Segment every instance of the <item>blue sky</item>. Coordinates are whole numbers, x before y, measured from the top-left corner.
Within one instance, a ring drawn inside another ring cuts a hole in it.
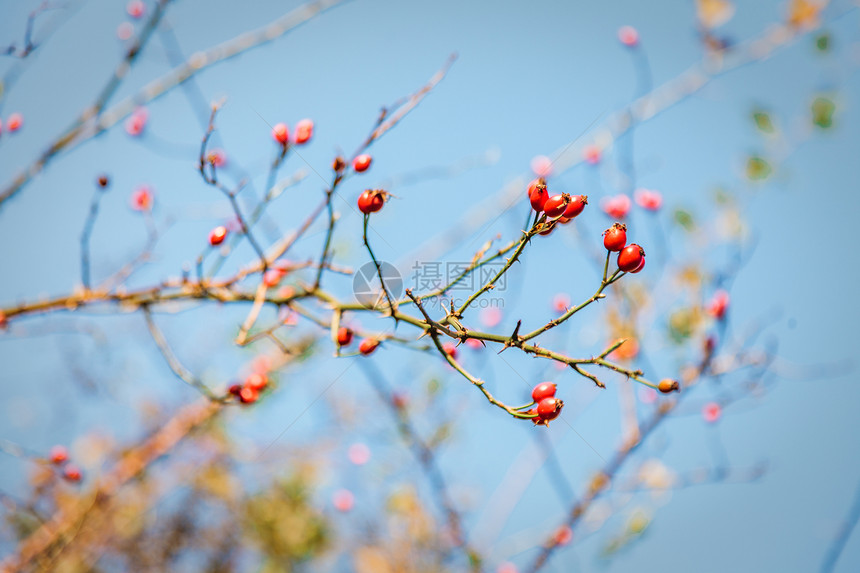
[[[528,171],[531,157],[556,151],[630,101],[636,90],[634,58],[615,38],[619,25],[635,25],[657,86],[675,77],[702,58],[691,1],[427,3],[356,0],[339,6],[273,43],[202,73],[188,92],[179,89],[151,105],[146,137],[133,141],[118,127],[59,159],[0,212],[0,305],[71,291],[79,279],[78,237],[88,208],[94,174],[107,171],[113,179],[93,235],[94,275],[104,278],[142,247],[146,227],[127,206],[128,194],[141,182],[154,187],[159,220],[176,219],[156,250],[156,261],[134,276],[131,285],[144,285],[180,271],[204,247],[207,230],[229,215],[229,206],[199,179],[194,163],[202,131],[199,104],[226,97],[216,137],[234,165],[262,174],[272,154],[269,125],[312,117],[317,124],[313,142],[290,160],[286,172],[305,167],[309,176],[272,208],[272,217],[282,229],[297,223],[319,199],[323,183],[312,171],[325,173],[336,151],[352,152],[366,135],[380,108],[421,86],[453,51],[459,56],[447,77],[407,119],[373,147],[374,165],[366,175],[346,182],[340,193],[351,203],[361,190],[422,169],[487,155],[494,160],[449,179],[426,180],[391,190],[397,195],[373,221],[379,258],[401,262],[430,244],[464,212]],[[834,50],[822,56],[808,35],[767,60],[734,71],[635,130],[635,162],[640,186],[661,190],[667,206],[657,219],[674,254],[711,268],[724,262],[724,253],[692,243],[669,222],[671,209],[684,206],[706,221],[714,189],[724,187],[737,196],[756,248],[732,285],[731,335],[766,320],[765,337],[780,344],[772,389],[765,397],[730,407],[717,429],[705,426],[695,413],[670,421],[644,449],[655,456],[666,442],[664,461],[681,472],[709,463],[716,432],[734,468],[767,461],[768,473],[756,483],[707,485],[674,492],[669,499],[634,501],[651,512],[654,522],[644,538],[603,565],[607,570],[798,571],[817,569],[860,480],[856,370],[857,274],[853,257],[853,219],[860,210],[857,114],[860,13],[836,0],[825,12]],[[35,449],[100,428],[125,441],[140,430],[134,412],[142,399],[177,404],[195,397],[168,372],[148,339],[142,317],[86,315],[86,321],[104,330],[105,345],[65,333],[0,340],[0,375],[7,397],[0,409],[0,435]],[[0,179],[7,180],[38,153],[90,100],[122,54],[115,27],[126,18],[121,3],[91,0],[55,16],[60,25],[0,102],[0,118],[19,110],[26,119],[21,133],[0,135]],[[484,525],[492,494],[514,459],[536,443],[533,430],[514,423],[429,357],[418,367],[414,353],[392,349],[374,358],[395,384],[419,385],[425,372],[437,367],[457,421],[454,440],[441,451],[442,466],[469,504],[469,527]],[[567,421],[548,428],[563,472],[576,485],[597,469],[617,444],[617,383],[602,392],[527,359],[511,358],[511,366],[490,360],[481,373],[516,403],[524,380],[552,375],[567,384]],[[583,254],[583,237],[555,235],[517,268],[517,287],[506,296],[505,321],[547,314],[551,296],[562,291],[579,301],[592,293],[599,279]],[[166,16],[185,56],[272,20],[297,3],[182,0]],[[232,376],[251,355],[246,351],[223,351],[245,310],[207,307],[160,319],[187,364],[218,379]],[[308,384],[290,386],[235,422],[237,435],[259,445],[269,442],[345,369],[326,353],[298,374]],[[502,528],[493,546],[494,557],[526,564],[532,546],[565,514],[542,468]],[[750,184],[743,175],[744,158],[751,153],[783,153],[756,131],[750,113],[766,108],[792,138],[783,160],[767,183]],[[596,235],[609,221],[598,211],[599,198],[616,192],[611,178],[580,165],[552,182],[557,188],[592,196],[583,227]],[[784,3],[769,0],[741,5],[720,32],[736,40],[747,39],[784,15]],[[624,524],[619,520],[559,553],[548,570],[592,570],[608,533]],[[119,101],[171,67],[162,37],[156,36],[113,101]],[[499,232],[511,238],[526,211],[519,205],[445,255],[444,261],[468,260],[481,243]],[[343,204],[334,248],[345,264],[363,264],[359,216]],[[823,92],[838,103],[834,128],[806,134],[810,101]],[[0,43],[20,36],[32,2],[3,2]],[[81,392],[68,371],[70,356],[92,367],[96,378],[110,380],[95,393]],[[558,342],[593,351],[588,321],[601,316],[595,311],[568,328]],[[21,493],[24,472],[19,461],[4,456],[0,461],[0,489]],[[373,399],[359,367],[337,381],[337,391],[358,400]],[[306,444],[319,429],[314,407],[281,440]],[[677,367],[670,351],[656,339],[645,344],[655,370]],[[296,258],[317,254],[324,228],[316,225],[296,247]],[[860,542],[852,537],[836,571],[860,567]],[[655,245],[654,224],[639,212],[630,228]],[[60,325],[72,315],[27,320],[27,325]],[[252,254],[246,245],[225,268],[225,274]],[[332,279],[334,292],[349,293],[349,279]]]

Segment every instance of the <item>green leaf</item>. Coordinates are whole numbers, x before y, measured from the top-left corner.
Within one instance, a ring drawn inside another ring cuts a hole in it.
[[[753,114],[753,118],[755,122],[758,129],[763,132],[769,134],[775,132],[774,126],[768,113],[761,111],[755,111]]]
[[[674,211],[674,221],[683,228],[686,232],[691,232],[695,229],[696,225],[693,217],[688,211],[679,208]]]
[[[824,97],[817,97],[813,102],[811,107],[814,125],[824,129],[832,127],[833,121],[833,117],[836,107],[835,103],[831,99]]]
[[[746,172],[747,177],[752,180],[763,180],[769,177],[772,173],[772,167],[766,160],[759,156],[749,156],[747,161]]]

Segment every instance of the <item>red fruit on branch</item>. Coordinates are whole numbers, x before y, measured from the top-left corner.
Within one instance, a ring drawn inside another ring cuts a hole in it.
[[[707,312],[712,316],[718,320],[722,320],[724,317],[728,308],[730,300],[728,292],[724,290],[717,290],[714,294],[707,307]]]
[[[617,260],[618,268],[623,271],[630,272],[641,270],[640,264],[644,264],[644,258],[645,254],[643,249],[637,244],[633,243],[625,247],[619,252]]]
[[[7,119],[7,128],[10,133],[13,133],[17,131],[22,127],[23,123],[23,117],[21,113],[15,113],[11,114]]]
[[[243,404],[250,404],[256,402],[259,398],[259,391],[255,389],[248,386],[243,386],[240,390],[238,395],[240,400]]]
[[[351,342],[353,338],[354,334],[353,330],[345,326],[341,326],[337,332],[337,341],[339,346],[348,346]]]
[[[563,213],[563,217],[569,220],[574,218],[582,212],[584,208],[588,203],[587,199],[588,199],[587,195],[575,195],[570,197],[570,202],[565,209]]]
[[[544,210],[544,206],[548,198],[547,188],[545,179],[539,178],[532,181],[528,187],[527,194],[531,205],[534,210],[539,213]]]
[[[267,387],[269,382],[268,378],[265,374],[257,373],[253,373],[246,378],[244,385],[245,387],[250,388],[258,392],[263,390]]]
[[[138,19],[142,17],[145,10],[145,6],[143,0],[132,0],[126,5],[127,13],[133,18]]]
[[[660,381],[658,385],[658,388],[661,393],[668,394],[675,391],[679,391],[679,383],[675,380],[666,378]]]
[[[603,239],[604,246],[607,250],[615,252],[620,251],[625,247],[627,238],[626,233],[626,225],[616,222],[603,233],[604,241]]]
[[[286,146],[289,140],[289,133],[287,125],[284,123],[278,123],[273,127],[272,132],[272,136],[274,140],[283,146]]]
[[[456,360],[458,353],[457,347],[452,343],[445,343],[443,346],[445,353],[452,358]]]
[[[283,270],[275,268],[270,268],[264,273],[262,281],[265,286],[269,288],[277,286],[286,273]]]
[[[387,194],[385,191],[373,189],[366,189],[358,198],[357,204],[360,211],[365,214],[369,214],[381,210],[387,198]]]
[[[538,403],[536,411],[541,424],[548,425],[548,422],[558,417],[564,405],[563,401],[554,397],[546,397]]]
[[[80,482],[82,478],[82,473],[78,466],[74,464],[67,464],[63,469],[63,478],[71,482]]]
[[[551,196],[545,201],[544,210],[547,216],[553,218],[562,216],[567,208],[571,201],[570,195],[564,193]]]
[[[639,36],[638,32],[633,26],[625,25],[618,30],[618,38],[621,43],[626,46],[632,48],[637,46],[639,41]]]
[[[303,144],[310,140],[313,134],[314,125],[312,120],[308,119],[303,119],[296,124],[295,131],[295,144]]]
[[[61,465],[68,460],[68,450],[64,446],[60,445],[56,445],[51,448],[49,455],[49,459],[53,464],[57,465]]]
[[[211,230],[209,237],[209,242],[211,246],[216,246],[221,244],[225,239],[228,233],[228,232],[225,226],[219,226]]]
[[[532,394],[532,399],[535,403],[539,403],[546,398],[550,398],[555,396],[557,388],[556,384],[549,382],[542,382],[534,387]]]
[[[353,161],[353,169],[357,172],[363,172],[367,170],[370,166],[372,162],[372,157],[368,154],[361,154],[356,157]]]
[[[361,341],[359,348],[359,352],[364,355],[369,355],[373,353],[379,345],[379,341],[374,338],[366,338]]]

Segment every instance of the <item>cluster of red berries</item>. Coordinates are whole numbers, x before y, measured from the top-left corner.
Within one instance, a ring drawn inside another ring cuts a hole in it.
[[[644,268],[645,260],[645,252],[638,244],[632,243],[627,246],[627,227],[622,223],[616,222],[603,233],[604,241],[604,247],[611,252],[618,252],[617,263],[619,269],[625,272],[638,273]]]
[[[557,386],[551,382],[542,382],[534,387],[532,394],[532,398],[533,402],[536,406],[529,409],[525,413],[532,416],[532,420],[535,425],[548,425],[551,420],[553,420],[559,416],[564,405],[563,401],[555,397]]]
[[[308,119],[303,119],[296,123],[293,144],[300,145],[306,143],[310,140],[313,134],[314,124],[312,120]],[[274,140],[282,146],[286,147],[290,142],[289,127],[284,123],[277,123],[272,130],[272,136]]]
[[[82,473],[79,467],[72,463],[67,463],[69,458],[68,450],[63,445],[54,445],[49,452],[49,461],[54,465],[62,468],[62,477],[66,480],[72,482],[80,482],[82,478]]]
[[[261,393],[269,386],[269,377],[262,373],[253,373],[248,376],[242,384],[234,384],[229,387],[228,392],[232,395],[238,398],[239,401],[244,404],[250,404],[256,402],[259,398]]]
[[[342,347],[350,345],[353,340],[355,333],[351,328],[345,326],[341,326],[336,333],[336,338],[338,345]],[[359,352],[363,355],[369,355],[373,353],[381,342],[376,338],[371,337],[363,339],[359,344]]]
[[[539,234],[546,235],[551,233],[557,223],[566,224],[580,214],[588,203],[588,197],[584,195],[570,195],[566,193],[549,195],[545,179],[541,177],[532,181],[528,186],[527,193],[532,208],[538,213],[544,212],[549,220],[546,228]]]

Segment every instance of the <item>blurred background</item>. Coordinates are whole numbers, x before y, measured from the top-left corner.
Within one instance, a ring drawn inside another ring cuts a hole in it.
[[[91,235],[92,282],[99,285],[140,254],[154,231],[159,237],[150,257],[118,288],[141,289],[192,270],[212,228],[235,219],[229,201],[199,177],[198,160],[212,102],[223,100],[211,144],[227,157],[220,177],[230,185],[246,178],[242,207],[250,212],[266,191],[267,169],[278,153],[271,126],[313,118],[313,139],[289,154],[277,178],[294,182],[272,201],[254,233],[267,246],[304,221],[329,185],[334,156],[351,157],[373,128],[381,109],[416,91],[456,53],[449,73],[405,119],[372,146],[372,168],[343,182],[333,203],[339,217],[332,243],[335,263],[355,270],[368,261],[355,200],[365,187],[385,188],[395,196],[372,219],[371,243],[378,257],[398,267],[405,286],[422,290],[417,273],[469,262],[488,239],[516,240],[530,210],[524,194],[539,155],[553,162],[549,191],[589,195],[589,206],[575,221],[533,241],[499,287],[468,313],[464,324],[508,335],[520,318],[530,331],[558,315],[556,304],[586,300],[600,283],[606,200],[642,189],[659,191],[663,204],[654,212],[634,203],[625,217],[629,236],[647,251],[647,268],[541,339],[541,345],[578,357],[596,355],[618,336],[634,337],[639,351],[628,359],[650,379],[682,378],[709,338],[719,343],[715,370],[627,458],[608,488],[562,540],[557,528],[631,431],[631,420],[646,421],[661,399],[615,373],[599,372],[604,391],[577,374],[512,350],[460,348],[461,361],[507,404],[527,403],[532,385],[552,379],[566,405],[560,420],[543,429],[505,415],[434,354],[388,342],[370,357],[336,357],[328,332],[305,318],[290,315],[280,338],[303,349],[287,361],[270,340],[239,347],[232,342],[251,304],[181,303],[153,307],[154,319],[182,363],[219,393],[263,364],[272,364],[276,387],[254,406],[230,408],[119,494],[104,533],[85,538],[38,567],[69,571],[168,570],[325,571],[467,570],[466,553],[451,548],[446,502],[460,514],[464,534],[488,571],[527,571],[548,539],[559,541],[543,570],[854,571],[860,567],[860,539],[851,534],[860,483],[855,274],[851,239],[858,208],[860,17],[856,2],[578,2],[412,3],[354,0],[333,6],[275,40],[208,68],[146,105],[145,128],[132,136],[124,115],[108,130],[57,156],[17,194],[0,205],[0,309],[80,290],[80,239],[101,172],[110,176]],[[0,547],[6,556],[43,520],[79,498],[118,458],[200,396],[171,372],[137,309],[105,304],[11,318],[1,337],[0,483],[5,515]],[[50,2],[33,23],[35,50],[21,58],[29,16],[41,2],[0,0],[0,46],[15,45],[0,62],[0,180],[6,189],[93,101],[157,8],[147,0],[138,19],[123,1]],[[106,106],[110,110],[194,55],[276,20],[299,2],[169,1],[158,26]],[[84,472],[81,484],[60,483],[39,459],[60,443]],[[327,230],[324,216],[313,223],[287,256],[294,262],[317,260]],[[238,242],[217,275],[228,278],[256,257],[247,241]],[[352,300],[352,274],[325,273],[323,287],[339,299]],[[358,329],[390,332],[391,320],[356,311],[343,319]],[[706,313],[707,303],[720,288],[730,293],[729,311],[721,321]],[[130,197],[143,184],[153,191],[152,215],[130,209]],[[657,89],[633,108],[642,123],[621,131],[626,106]],[[313,281],[313,271],[287,275],[281,286]],[[622,25],[639,33],[635,46],[619,40]],[[722,404],[718,421],[704,419],[702,407]],[[602,151],[595,165],[582,159],[589,144]],[[274,306],[261,312],[261,325],[278,319]],[[416,339],[417,329],[400,324],[396,335]],[[21,128],[10,133],[9,117],[22,116]],[[241,284],[253,294],[259,274]],[[162,561],[140,547],[164,549]]]

